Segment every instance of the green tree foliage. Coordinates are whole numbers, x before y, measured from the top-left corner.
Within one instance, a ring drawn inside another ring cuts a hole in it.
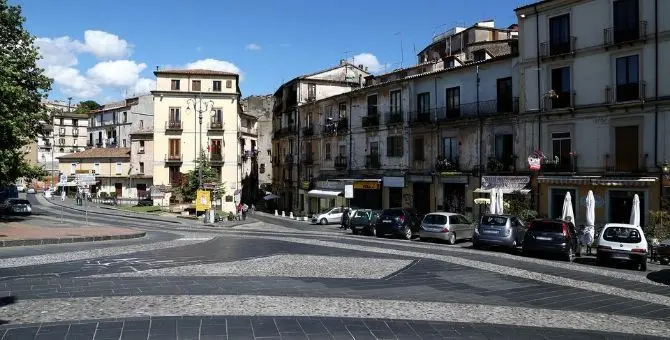
[[[177,192],[183,201],[188,202],[193,202],[196,198],[196,193],[200,186],[199,177],[199,169],[202,169],[202,176],[204,184],[216,183],[220,190],[215,190],[212,195],[212,200],[220,199],[225,193],[225,185],[222,185],[219,175],[212,168],[210,163],[205,153],[203,151],[196,161],[198,165],[195,170],[189,171],[185,176],[180,187],[178,188]]]
[[[670,211],[658,210],[660,211],[649,211],[649,220],[648,224],[645,229],[645,233],[648,238],[656,238],[662,241],[663,240],[670,239]]]
[[[518,191],[516,191],[509,194],[505,194],[503,198],[505,203],[508,205],[505,208],[505,213],[508,214],[514,215],[520,218],[522,221],[527,222],[536,218],[538,214],[533,208],[533,203],[530,195],[524,194]]]
[[[0,155],[0,186],[6,185],[23,176],[34,176],[29,172],[34,169],[25,162],[21,147],[30,143],[43,133],[43,123],[49,119],[45,108],[41,102],[51,88],[52,81],[44,75],[43,70],[37,67],[36,63],[40,57],[38,51],[33,44],[34,38],[23,26],[25,19],[22,15],[20,6],[9,5],[6,0],[0,0]]]
[[[80,102],[77,107],[74,111],[75,113],[82,114],[88,113],[90,111],[97,110],[101,108],[101,105],[96,102],[92,100],[88,100],[86,101]]]

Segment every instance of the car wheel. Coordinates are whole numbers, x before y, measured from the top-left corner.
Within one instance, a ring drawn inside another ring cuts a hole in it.
[[[605,261],[603,257],[601,256],[596,255],[596,265],[599,266],[603,266],[605,265]]]
[[[350,229],[352,230],[352,234],[355,235],[359,234],[358,233],[356,229],[354,228]]]
[[[376,227],[372,226],[374,227],[371,227],[370,231],[370,235],[373,236],[377,236],[376,229]]]
[[[323,225],[329,224],[328,223],[328,221],[324,218],[323,218],[320,220],[320,224]]]
[[[479,243],[475,242],[473,242],[472,247],[474,249],[480,249],[481,247],[481,245]]]
[[[645,271],[647,270],[647,263],[646,259],[647,258],[643,259],[639,266],[639,270],[644,272]]]
[[[660,259],[660,264],[663,265],[668,265],[669,263],[668,259],[666,258],[662,258],[664,259]]]
[[[448,242],[450,245],[454,245],[456,242],[456,237],[455,233],[452,232],[452,233],[449,238],[448,241]]]
[[[411,240],[412,236],[412,232],[410,227],[407,227],[403,236],[404,236],[405,239],[410,240]]]

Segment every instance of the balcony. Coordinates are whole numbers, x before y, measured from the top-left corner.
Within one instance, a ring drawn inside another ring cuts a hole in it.
[[[181,132],[183,128],[182,127],[182,122],[180,121],[167,121],[169,122],[165,122],[165,130],[166,132],[170,131],[177,132]]]
[[[366,163],[365,165],[366,169],[379,169],[381,166],[380,155],[378,154],[371,154],[366,156]]]
[[[281,138],[294,134],[296,131],[296,126],[294,125],[289,125],[275,130],[274,134],[274,138]]]
[[[451,121],[463,118],[471,118],[492,116],[499,115],[519,113],[519,97],[511,97],[509,98],[505,98],[462,104],[455,107],[444,107],[435,109],[438,122],[445,121]]]
[[[561,41],[545,42],[540,44],[540,57],[545,58],[558,56],[570,54],[574,53],[576,49],[576,40],[577,40],[575,36],[571,36],[565,41]]]
[[[607,86],[605,89],[605,96],[607,104],[612,104],[630,102],[637,102],[639,101],[644,102],[646,98],[646,82],[638,82],[640,83],[619,84],[615,86]]]
[[[345,156],[340,155],[335,157],[334,165],[336,169],[341,170],[346,169],[347,167],[347,157]]]
[[[216,122],[209,122],[208,126],[208,130],[211,131],[224,131],[224,123],[219,121],[214,121]]]
[[[441,156],[438,156],[435,163],[435,170],[437,173],[448,172],[454,172],[459,171],[459,163],[458,158],[449,158]]]
[[[303,127],[302,131],[304,137],[308,137],[313,136],[314,132],[314,126],[311,124],[306,125],[308,126]]]
[[[90,148],[94,146],[94,144],[92,140],[88,140],[86,146],[86,147]],[[48,144],[44,144],[48,146],[50,145]]]
[[[96,139],[96,141],[95,145],[98,147],[102,147],[103,145],[103,141],[100,139]]]
[[[410,124],[429,124],[433,123],[433,121],[434,109],[432,110],[416,111],[410,112]]]
[[[646,39],[647,31],[647,21],[639,21],[638,25],[627,25],[610,27],[603,30],[603,43],[606,48],[615,45],[628,43],[632,43]]]
[[[516,162],[517,156],[513,154],[506,157],[489,157],[486,166],[487,171],[492,173],[511,172],[516,172]]]
[[[219,152],[213,151],[210,155],[210,163],[213,165],[220,165],[224,163],[224,159],[222,154],[219,150]]]
[[[379,125],[379,115],[370,115],[362,117],[362,127],[366,129],[371,128],[377,128]]]
[[[403,115],[401,111],[397,111],[395,112],[390,112],[386,114],[386,125],[389,126],[400,124],[403,124]]]
[[[337,131],[340,132],[344,132],[348,131],[349,127],[348,122],[348,118],[344,117],[342,117],[338,120],[337,125]]]
[[[242,133],[249,135],[257,135],[257,129],[253,127],[248,127],[240,126],[238,129],[239,132]],[[293,131],[295,131],[295,126],[293,126]]]
[[[604,155],[605,163],[605,172],[624,173],[648,173],[647,164],[649,156],[648,154],[634,154],[622,153],[618,155],[614,153],[614,160],[611,154],[608,153]]]
[[[545,110],[549,110],[564,109],[574,108],[576,93],[572,92],[555,92],[556,95],[553,97],[545,97]]]
[[[183,155],[181,154],[166,154],[164,160],[165,163],[182,163],[183,161]]]

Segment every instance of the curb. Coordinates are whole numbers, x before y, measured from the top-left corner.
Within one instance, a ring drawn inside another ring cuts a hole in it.
[[[58,238],[30,239],[5,240],[0,242],[0,247],[30,246],[54,244],[79,243],[82,242],[92,242],[112,240],[120,240],[138,238],[146,236],[146,232],[139,232],[139,233],[115,235],[91,236],[81,236]]]
[[[291,219],[291,218],[287,216],[286,217],[278,216],[273,215],[275,214],[257,211],[256,214],[259,214],[264,217],[270,218],[287,221],[291,221],[300,222],[312,225],[311,220],[311,219],[306,220],[304,221],[300,221],[295,219]]]

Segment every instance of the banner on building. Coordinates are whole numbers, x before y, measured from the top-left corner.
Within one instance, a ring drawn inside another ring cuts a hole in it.
[[[381,186],[379,182],[374,181],[355,181],[353,184],[353,188],[359,190],[379,190]]]
[[[196,211],[205,211],[211,209],[211,200],[210,191],[204,190],[198,190],[196,196]]]

